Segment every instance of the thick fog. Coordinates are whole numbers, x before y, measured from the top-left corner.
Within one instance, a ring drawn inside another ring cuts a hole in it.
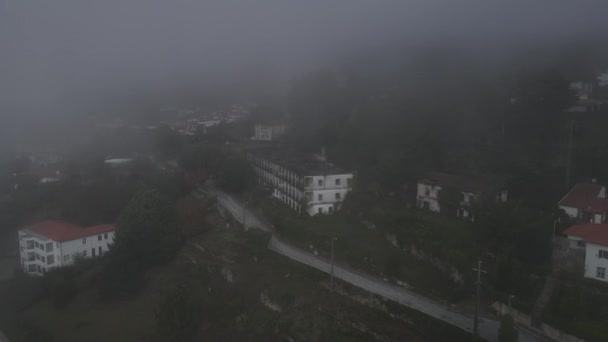
[[[357,52],[380,54],[400,48],[415,49],[430,45],[443,45],[461,48],[480,60],[502,56],[517,48],[606,37],[608,32],[608,2],[604,0],[549,0],[545,1],[449,0],[260,0],[256,1],[236,0],[116,0],[94,1],[68,0],[1,0],[0,5],[0,98],[3,119],[30,116],[38,118],[60,116],[71,111],[95,110],[95,106],[149,91],[162,92],[193,84],[207,86],[238,82],[241,77],[265,76],[286,79]]]

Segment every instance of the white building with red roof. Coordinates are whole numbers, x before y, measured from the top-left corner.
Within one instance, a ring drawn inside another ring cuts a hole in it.
[[[585,277],[608,282],[608,224],[583,223],[572,226],[563,232],[567,236],[570,241],[570,248],[577,249],[585,249],[584,274]]]
[[[85,228],[64,221],[48,220],[35,223],[25,227],[19,231],[20,257],[20,263],[23,271],[28,274],[35,275],[42,275],[54,268],[70,265],[74,262],[74,258],[78,256],[87,257],[94,257],[103,255],[114,241],[115,228],[114,224],[103,224]]]
[[[608,198],[606,198],[606,190],[604,186],[594,182],[589,183],[578,183],[559,201],[558,206],[565,211],[568,216],[580,222],[603,223],[608,223]]]

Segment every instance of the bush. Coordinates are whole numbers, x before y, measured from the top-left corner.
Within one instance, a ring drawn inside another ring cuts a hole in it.
[[[504,315],[501,320],[501,323],[499,327],[498,334],[498,338],[499,342],[513,342],[517,341],[518,337],[518,332],[515,328],[515,324],[513,319],[511,315]]]
[[[156,318],[157,327],[160,335],[167,341],[187,341],[193,339],[202,316],[202,299],[195,293],[185,288],[180,286],[169,291],[162,300],[157,309]]]

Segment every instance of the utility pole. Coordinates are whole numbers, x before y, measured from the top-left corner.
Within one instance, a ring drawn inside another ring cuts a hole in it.
[[[569,135],[568,151],[567,156],[567,161],[565,185],[567,191],[570,185],[571,167],[572,150],[573,140],[574,123],[574,119],[571,119]]]
[[[243,221],[243,226],[244,230],[247,230],[246,221],[246,209],[247,201],[244,201],[243,204],[243,215],[242,213]]]
[[[330,293],[333,293],[334,275],[334,243],[337,238],[332,236],[331,241],[331,255],[330,260],[331,258],[330,275]]]
[[[480,301],[481,279],[481,273],[486,273],[486,271],[482,270],[482,262],[479,258],[478,262],[478,266],[479,267],[472,269],[477,272],[476,293],[476,302],[474,320],[473,333],[474,337],[479,337],[478,324],[479,307]]]

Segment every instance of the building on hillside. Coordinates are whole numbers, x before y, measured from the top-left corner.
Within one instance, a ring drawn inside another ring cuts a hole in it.
[[[308,213],[309,215],[328,214],[340,209],[341,204],[352,189],[353,183],[353,173],[342,169],[326,161],[322,158],[300,154],[266,150],[260,150],[250,153],[248,157],[257,178],[258,184],[272,189],[272,195],[299,213]]]
[[[286,125],[279,123],[271,123],[269,124],[259,123],[254,126],[254,135],[253,140],[262,141],[271,141],[275,140],[286,132]]]
[[[417,182],[417,207],[436,212],[441,212],[440,196],[440,192],[449,188],[454,189],[458,194],[458,203],[455,203],[456,211],[455,216],[463,218],[474,219],[470,209],[472,204],[479,200],[492,199],[498,202],[506,202],[508,195],[504,179],[500,177],[492,177],[482,176],[476,177],[450,174],[438,172],[431,172]]]
[[[606,189],[603,185],[596,183],[594,179],[591,183],[578,183],[558,202],[558,206],[571,218],[579,222],[602,223],[608,223],[608,198],[606,198]]]
[[[114,224],[105,224],[84,228],[62,221],[47,220],[35,223],[25,227],[19,231],[20,263],[22,270],[26,273],[32,275],[42,275],[54,268],[71,265],[77,256],[88,257],[101,256],[108,251],[109,247],[114,241],[115,228]]]
[[[584,250],[585,257],[584,260],[584,277],[608,282],[608,224],[581,223],[573,226],[565,230],[563,234],[567,235],[570,243],[568,247],[575,250]]]

